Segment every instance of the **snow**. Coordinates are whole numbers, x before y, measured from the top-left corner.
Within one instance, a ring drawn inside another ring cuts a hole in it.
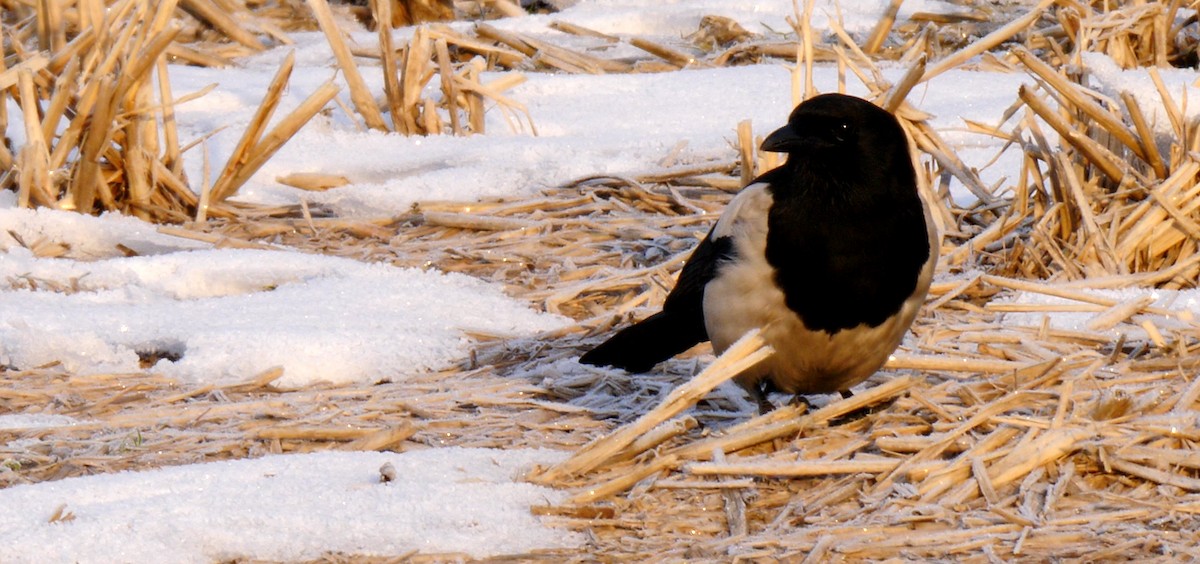
[[[403,453],[329,452],[211,463],[68,479],[0,490],[0,536],[0,560],[7,563],[114,562],[204,563],[248,558],[287,561],[316,558],[329,553],[384,556],[411,553],[462,553],[477,557],[493,554],[514,554],[536,549],[578,546],[579,534],[542,527],[530,512],[528,507],[561,501],[563,493],[516,481],[530,465],[552,463],[562,458],[561,451],[442,448]],[[380,467],[392,464],[396,480],[381,483]],[[50,520],[58,509],[68,519]]]
[[[1172,126],[1169,117],[1164,114],[1164,103],[1159,91],[1146,68],[1123,70],[1110,58],[1102,54],[1086,52],[1082,54],[1083,65],[1090,76],[1090,83],[1100,94],[1108,96],[1110,105],[1120,106],[1119,98],[1120,92],[1129,92],[1146,114],[1146,119],[1157,132],[1164,133],[1169,132]],[[1172,98],[1174,104],[1184,116],[1194,120],[1200,113],[1200,109],[1193,103],[1188,103],[1189,90],[1193,96],[1198,85],[1194,69],[1157,69],[1166,91]]]
[[[687,159],[728,156],[738,122],[750,118],[760,136],[785,121],[791,109],[791,75],[782,63],[750,66],[629,75],[566,75],[526,72],[527,82],[505,93],[527,107],[538,133],[535,137],[527,126],[514,128],[498,109],[488,112],[485,137],[406,137],[356,129],[340,111],[329,117],[318,117],[282,149],[238,192],[242,200],[293,205],[298,197],[330,206],[338,215],[373,215],[402,213],[418,200],[449,200],[534,195],[540,189],[594,174],[620,175],[652,167],[683,139],[688,142]],[[321,32],[292,33],[296,44],[250,58],[244,68],[222,71],[185,67],[172,68],[171,80],[179,96],[217,82],[221,85],[213,93],[177,107],[182,140],[198,139],[219,128],[227,128],[205,141],[213,163],[226,162],[285,53],[295,49],[298,66],[309,65],[307,72],[296,71],[276,116],[283,116],[333,75],[332,56]],[[790,1],[727,2],[719,1],[650,3],[643,0],[608,0],[581,3],[558,14],[501,20],[491,24],[567,45],[580,39],[547,28],[548,23],[559,19],[617,35],[672,39],[694,32],[703,14],[730,16],[753,32],[776,36],[790,28],[784,18],[793,15]],[[963,119],[995,119],[993,99],[1009,105],[1025,76],[952,72],[911,95],[921,108],[944,117],[933,122],[938,127],[964,127]],[[839,13],[849,33],[868,34],[889,0],[817,1],[814,7],[814,27],[828,31],[826,15]],[[283,174],[316,171],[347,176],[354,185],[328,192],[301,194],[274,181]],[[948,2],[905,1],[900,17],[917,12],[951,13],[959,9]],[[984,165],[1004,144],[973,134],[974,142],[987,146],[971,164]],[[836,69],[820,67],[814,81],[823,92],[837,89]],[[372,91],[382,91],[383,78],[376,65],[360,68]],[[185,162],[189,178],[202,178],[204,161],[197,154]],[[357,30],[350,38],[365,47],[376,43],[376,34]],[[978,103],[959,95],[966,88],[986,98]],[[885,76],[897,81],[906,69],[886,68]],[[940,105],[919,103],[932,95],[947,103]],[[623,43],[609,49],[639,51]],[[851,84],[851,93],[863,94],[861,85]],[[474,24],[462,21],[453,26],[465,30]]]
[[[406,374],[442,368],[469,352],[468,332],[513,336],[528,335],[562,326],[567,319],[534,311],[504,295],[498,287],[466,276],[364,263],[348,259],[286,251],[252,250],[185,250],[149,256],[99,258],[94,260],[40,259],[24,248],[10,248],[0,265],[0,279],[9,280],[13,288],[0,293],[0,363],[29,368],[57,361],[70,371],[84,374],[138,371],[140,352],[164,352],[179,360],[162,359],[151,369],[182,380],[199,383],[242,381],[274,366],[284,367],[283,386],[294,387],[322,380],[337,383],[401,379]],[[28,210],[0,210],[0,219],[32,215]],[[42,209],[37,216],[63,216]],[[90,223],[101,230],[105,218]],[[64,291],[43,291],[42,287],[60,288]]]
[[[35,429],[63,427],[74,425],[80,422],[68,416],[51,414],[5,414],[0,416],[0,430]]]
[[[468,354],[472,331],[525,338],[569,322],[505,295],[497,285],[459,275],[280,250],[223,250],[167,235],[132,218],[17,209],[11,191],[0,196],[0,363],[20,370],[58,361],[75,373],[139,371],[139,353],[170,353],[152,369],[196,385],[244,380],[269,367],[284,367],[283,385],[396,379],[449,365]],[[520,482],[520,468],[557,459],[562,453],[442,448],[410,453],[336,453],[278,456],[64,480],[0,489],[0,562],[178,561],[203,562],[238,558],[296,560],[334,552],[389,555],[459,551],[477,557],[582,545],[583,538],[534,520],[528,506],[555,502],[561,494]],[[273,204],[321,203],[340,216],[385,216],[407,212],[415,201],[526,197],[586,175],[618,175],[651,169],[683,140],[682,160],[733,159],[736,123],[749,118],[759,136],[782,124],[791,109],[791,76],[784,64],[767,64],[731,68],[697,69],[669,73],[595,76],[526,72],[527,81],[506,94],[527,108],[537,130],[511,125],[497,108],[487,114],[487,135],[406,137],[362,130],[337,107],[303,128],[238,194],[244,201]],[[274,119],[279,119],[335,73],[329,48],[320,32],[292,33],[296,43],[249,58],[237,69],[170,68],[176,98],[216,83],[215,91],[176,108],[183,143],[206,139],[184,156],[187,176],[198,183],[207,157],[215,171],[228,159],[281,60],[294,49],[298,66]],[[692,32],[705,13],[730,16],[751,31],[769,36],[788,29],[791,1],[675,0],[590,0],[554,15],[495,21],[493,25],[562,42],[578,41],[546,27],[557,19],[624,36],[674,39]],[[1018,176],[1022,155],[999,140],[966,131],[965,119],[996,125],[1028,75],[952,70],[911,92],[909,102],[934,116],[932,124],[989,186]],[[858,36],[869,33],[889,0],[817,0],[813,20],[818,33],[828,33],[830,17]],[[1099,91],[1110,97],[1127,88],[1150,109],[1159,95],[1143,71],[1122,71],[1100,54],[1085,60]],[[323,193],[302,192],[276,183],[277,176],[298,172],[344,174],[352,184]],[[71,418],[47,415],[0,414],[0,429],[42,429],[79,424]],[[1162,71],[1164,81],[1178,101],[1195,89],[1193,71]],[[9,233],[28,244],[65,243],[70,258],[38,258]],[[950,1],[908,0],[900,13],[958,11]],[[836,68],[818,65],[813,81],[822,92],[836,90]],[[10,104],[8,135],[18,147],[24,141],[19,109]],[[377,470],[387,461],[397,467],[399,481],[380,485]],[[382,91],[378,68],[364,64],[364,78],[375,91]],[[1092,317],[1053,315],[1054,326],[1078,326]],[[1008,314],[1010,322],[1039,326],[1042,314]],[[361,45],[372,45],[375,34],[357,29],[349,37]],[[1162,296],[1175,301],[1197,311],[1196,296]],[[51,523],[50,516],[63,504],[73,519]],[[884,76],[896,81],[905,69],[885,65]],[[969,202],[970,193],[952,183],[953,198]],[[139,256],[127,257],[116,245],[132,248]]]
[[[636,75],[562,75],[526,73],[528,81],[507,93],[527,107],[539,135],[524,130],[512,131],[498,110],[490,112],[485,137],[410,137],[356,131],[321,117],[304,129],[253,177],[239,193],[241,199],[274,204],[294,204],[300,198],[327,205],[343,217],[405,213],[417,200],[466,200],[478,198],[532,196],[539,190],[595,174],[621,175],[650,170],[682,140],[688,143],[683,158],[697,160],[731,155],[737,123],[749,118],[760,136],[786,121],[791,109],[791,74],[781,64]],[[1004,145],[1001,141],[965,131],[965,120],[989,122],[998,119],[997,105],[1010,105],[1020,84],[1032,81],[1025,76],[950,71],[909,95],[916,106],[935,115],[933,126],[950,130],[946,141],[971,148],[963,157],[971,165],[984,167]],[[227,122],[231,128],[209,139],[208,146],[213,162],[225,162],[257,101],[248,96],[244,117],[229,117],[225,98],[205,107],[207,97],[181,106],[179,116],[191,137],[198,137]],[[354,185],[328,192],[299,194],[274,179],[293,172],[318,172],[345,175]],[[183,69],[171,77],[183,90],[198,89],[212,80],[196,69]],[[837,69],[820,66],[813,77],[818,90],[837,90]],[[295,103],[328,77],[315,72],[290,90]],[[189,178],[201,178],[202,160],[187,161]],[[884,67],[884,76],[897,81],[906,69]],[[1011,151],[1005,164],[1019,164],[1019,151]],[[850,94],[865,94],[862,84],[850,83]],[[999,180],[992,170],[985,171],[984,182]],[[966,99],[959,94],[965,89],[980,94]],[[960,186],[956,198],[968,197]]]
[[[1087,295],[1112,300],[1119,303],[1145,297],[1151,300],[1146,306],[1179,312],[1191,318],[1183,319],[1160,315],[1140,315],[1133,318],[1135,322],[1150,320],[1159,331],[1175,330],[1186,331],[1200,314],[1200,290],[1187,290],[1181,291],[1157,289],[1124,288],[1107,290],[1088,290]],[[1040,328],[1044,325],[1054,329],[1073,331],[1089,331],[1089,325],[1106,309],[1098,305],[1095,312],[1065,311],[1053,311],[1053,306],[1063,306],[1065,310],[1072,306],[1078,306],[1080,302],[1043,294],[1019,292],[1012,299],[997,303],[1050,307],[1050,312],[1012,312],[1003,314],[1003,323],[1008,326]],[[1112,338],[1114,342],[1122,335],[1129,341],[1145,340],[1149,337],[1145,330],[1131,324],[1122,324],[1115,327],[1106,328],[1098,332]]]
[[[596,0],[579,3],[557,14],[510,20],[504,23],[518,32],[538,31],[551,20],[560,19],[583,25],[604,33],[629,35],[677,37],[695,32],[701,15],[716,15],[732,18],[749,31],[762,34],[790,32],[790,27],[785,18],[795,15],[793,3],[788,1],[768,1],[732,2],[724,0],[671,0],[660,2],[648,2],[644,0]],[[830,30],[830,19],[839,20],[844,29],[851,33],[867,33],[874,27],[891,0],[816,0],[813,5],[812,26],[817,30]],[[952,3],[938,0],[908,0],[902,4],[898,18],[905,19],[918,12],[953,13],[961,10]],[[798,4],[801,10],[806,2],[802,0]]]

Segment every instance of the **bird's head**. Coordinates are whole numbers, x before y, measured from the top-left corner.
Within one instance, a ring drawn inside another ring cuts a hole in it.
[[[887,158],[907,154],[907,142],[896,118],[881,108],[861,98],[840,94],[823,94],[807,100],[793,110],[786,125],[770,134],[761,145],[762,150],[789,154],[789,162],[797,159],[810,160],[831,164],[853,162],[863,156],[869,155]]]

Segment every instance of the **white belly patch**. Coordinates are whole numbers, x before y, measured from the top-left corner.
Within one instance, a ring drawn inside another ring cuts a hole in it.
[[[775,283],[774,270],[766,260],[767,214],[773,199],[763,184],[747,186],[734,199],[719,220],[712,237],[732,237],[736,260],[719,265],[715,278],[706,285],[703,303],[706,328],[715,352],[719,354],[749,330],[762,327],[764,340],[776,350],[772,357],[737,378],[738,384],[750,388],[766,377],[781,391],[788,393],[824,393],[845,390],[870,376],[881,367],[903,338],[924,300],[925,293],[932,279],[934,261],[929,261],[922,270],[918,283],[918,291],[902,305],[899,314],[874,327],[863,325],[831,333],[809,330],[795,313],[787,307],[784,294]]]

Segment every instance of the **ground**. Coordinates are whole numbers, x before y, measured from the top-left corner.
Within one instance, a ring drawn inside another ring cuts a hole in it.
[[[451,111],[484,135],[423,137],[368,131],[351,96],[329,104],[242,184],[234,205],[214,197],[211,217],[196,222],[197,205],[154,199],[162,229],[110,215],[89,224],[74,212],[20,209],[28,174],[5,196],[3,372],[0,393],[0,497],[34,517],[18,524],[56,541],[10,548],[5,559],[105,559],[72,543],[105,515],[89,514],[88,493],[22,507],[12,500],[51,491],[71,478],[167,468],[222,475],[204,462],[293,460],[270,455],[351,451],[364,455],[325,485],[357,493],[389,483],[404,454],[459,447],[556,450],[554,455],[523,454],[513,486],[546,487],[513,503],[561,541],[501,549],[474,539],[402,547],[337,537],[351,528],[332,521],[254,549],[218,538],[243,536],[237,528],[194,526],[184,554],[202,560],[597,560],[969,560],[1126,559],[1176,561],[1199,551],[1200,351],[1195,156],[1180,150],[1188,118],[1170,93],[1192,89],[1193,71],[1170,69],[1195,27],[1163,5],[1131,2],[1109,11],[1040,4],[1026,30],[934,77],[914,73],[924,51],[936,62],[1034,9],[1029,3],[905,3],[891,38],[873,57],[838,56],[829,10],[814,11],[817,89],[834,91],[848,74],[851,91],[886,102],[908,75],[923,79],[897,107],[917,145],[943,236],[940,267],[925,308],[893,361],[846,400],[823,396],[758,417],[742,392],[727,384],[691,398],[656,441],[645,436],[585,470],[555,473],[643,418],[698,375],[727,377],[704,345],[641,376],[578,365],[580,352],[660,304],[683,260],[749,172],[771,165],[753,141],[788,113],[791,86],[805,81],[784,7],[765,1],[732,12],[718,2],[689,7],[585,2],[559,15],[495,21],[492,36],[538,41],[532,55],[498,50],[481,83],[521,75],[526,82],[484,102],[486,121],[472,121],[470,95],[459,110],[431,83],[424,93],[449,132]],[[183,132],[207,138],[213,162],[230,160],[286,48],[248,54],[235,69],[173,69],[177,98],[225,72],[224,87],[178,108]],[[131,340],[95,321],[102,308],[144,306],[164,296],[162,333]],[[698,47],[685,38],[708,12],[730,16],[758,37],[718,49]],[[451,294],[461,300],[408,321],[417,304],[391,304],[353,285],[427,284],[425,301]],[[1083,86],[1070,82],[1075,37],[1057,26],[1074,18],[1096,31],[1081,58],[1093,73]],[[846,29],[860,40],[870,35],[885,2],[844,2]],[[298,65],[327,68],[334,59],[321,33],[296,31]],[[281,96],[279,115],[294,111],[329,78],[309,68]],[[347,186],[302,193],[275,180],[295,172],[344,175]],[[265,521],[298,533],[309,523],[283,500],[262,500]],[[364,507],[359,520],[386,539],[391,526],[426,530]],[[553,18],[620,36],[622,41],[548,32]],[[32,170],[26,146],[37,130],[8,126],[20,171]],[[701,59],[688,64],[630,46],[638,36]],[[386,89],[376,57],[363,56],[366,88],[377,96]],[[219,180],[192,151],[177,175]],[[372,333],[372,311],[402,321],[343,345],[332,337]],[[301,314],[314,304],[358,312],[346,320],[326,310],[309,326]],[[587,75],[588,64],[658,73]],[[509,535],[497,522],[441,526]],[[34,299],[65,304],[52,315],[32,317]],[[1177,33],[1172,42],[1136,41],[1164,25]],[[219,522],[231,512],[192,501],[189,507]],[[154,545],[158,536],[115,537],[128,549]],[[915,39],[926,21],[941,22],[928,47]],[[359,46],[378,37],[341,18]],[[458,273],[486,283],[435,281],[437,273]],[[1151,123],[1141,125],[1121,93],[1127,91]],[[380,266],[370,275],[327,257]],[[416,322],[431,332],[399,339]],[[24,107],[6,98],[13,124]],[[262,321],[249,335],[229,328]],[[1018,41],[1041,58],[1023,59]],[[205,306],[180,317],[182,303]]]

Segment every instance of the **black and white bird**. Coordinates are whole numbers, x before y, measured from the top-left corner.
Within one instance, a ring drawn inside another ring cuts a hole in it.
[[[767,391],[801,394],[843,392],[877,372],[898,346],[914,320],[931,284],[939,245],[935,227],[920,194],[906,136],[895,116],[864,99],[838,94],[825,94],[808,99],[794,109],[786,125],[770,134],[762,144],[762,150],[788,154],[785,164],[760,176],[733,198],[705,239],[693,251],[659,313],[621,331],[580,358],[583,363],[641,372],[708,339],[718,355],[755,327],[776,354],[736,378],[761,404]]]

